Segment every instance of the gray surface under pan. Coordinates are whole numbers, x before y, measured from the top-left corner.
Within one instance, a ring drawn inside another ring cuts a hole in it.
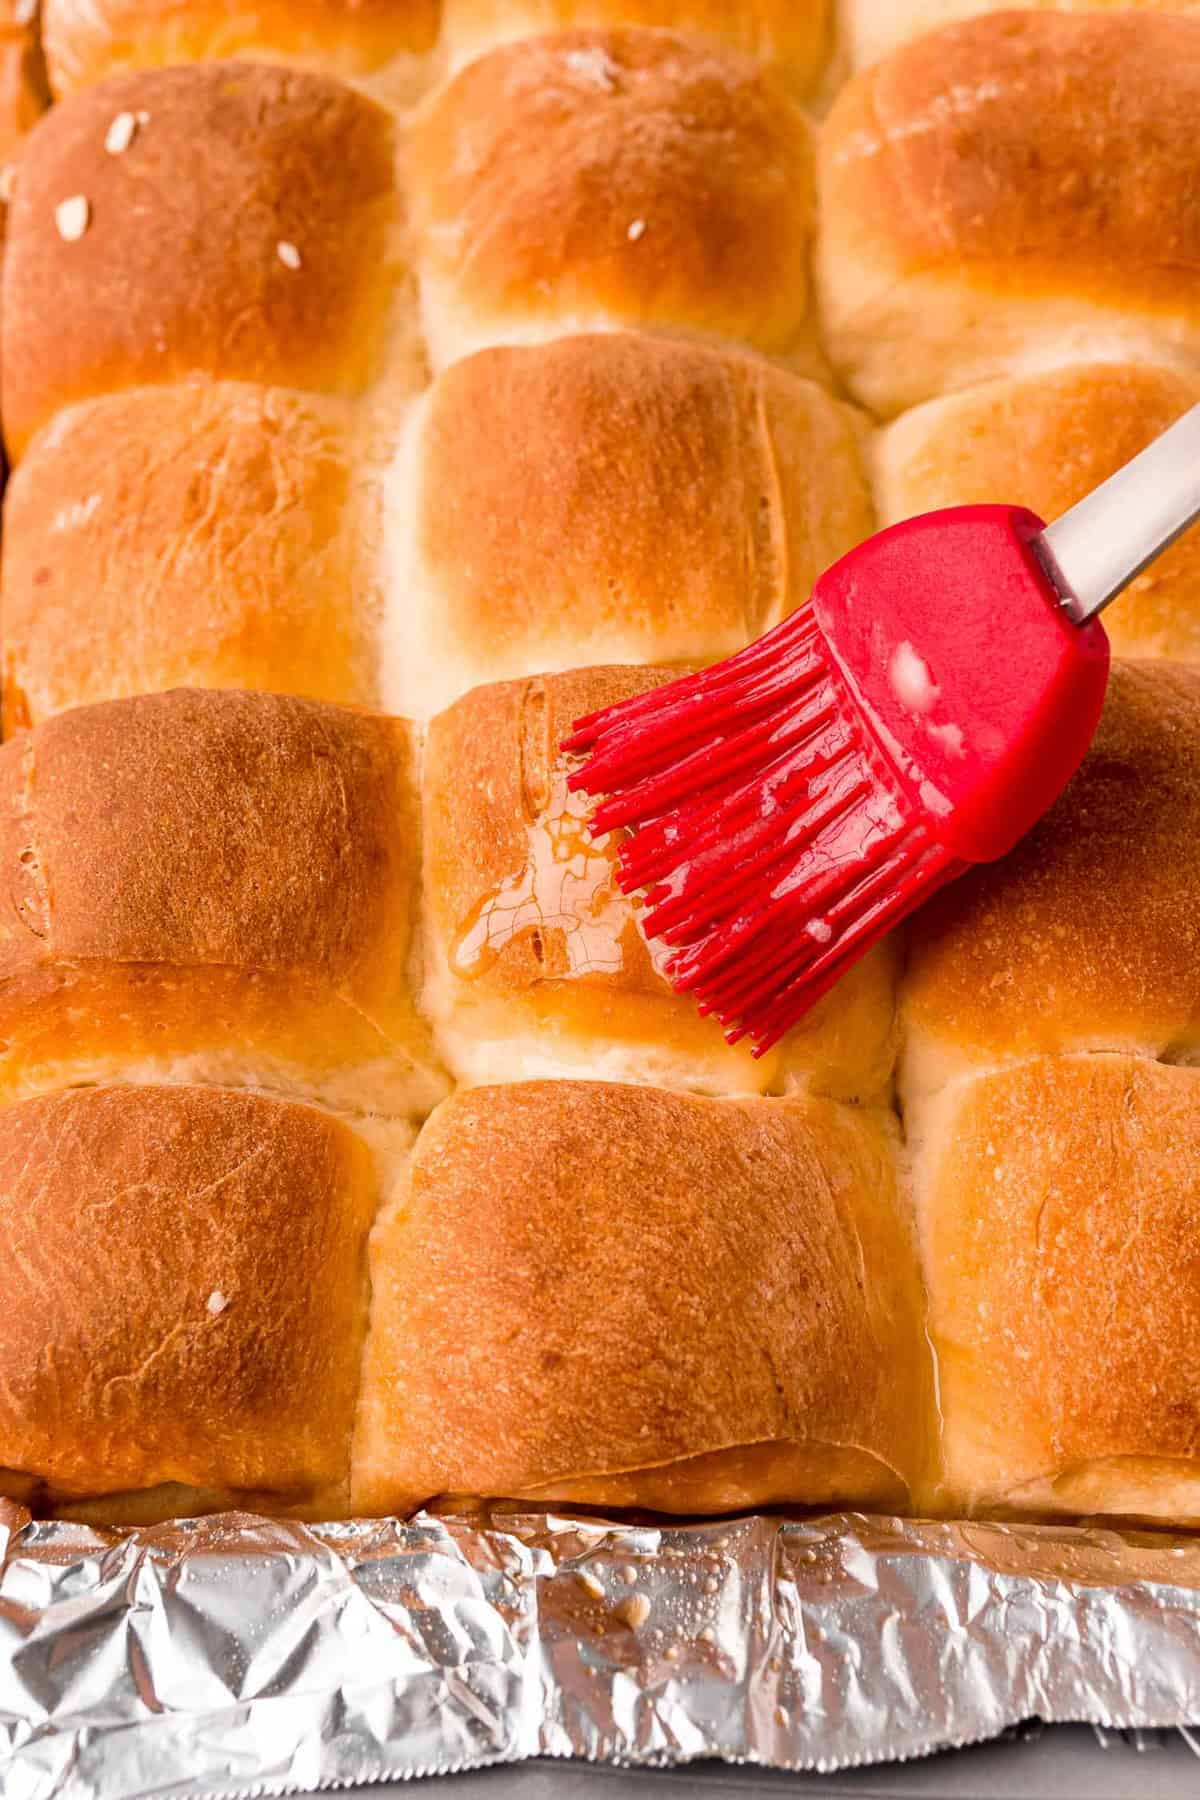
[[[658,1771],[634,1771],[569,1762],[539,1761],[455,1777],[439,1777],[427,1784],[430,1796],[443,1791],[447,1800],[674,1800],[691,1793],[703,1800],[748,1800],[749,1796],[804,1800],[1200,1800],[1200,1758],[1179,1733],[1106,1734],[1104,1747],[1090,1729],[1058,1727],[1028,1737],[1005,1740],[902,1765],[883,1765],[835,1775],[795,1775],[709,1763]],[[346,1800],[397,1800],[406,1784],[350,1789]]]

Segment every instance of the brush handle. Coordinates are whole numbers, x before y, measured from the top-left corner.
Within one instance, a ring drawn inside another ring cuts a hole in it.
[[[1200,517],[1200,408],[1197,404],[1151,444],[1047,528],[1036,543],[1047,561],[1069,616],[1080,626],[1098,615],[1125,587]]]

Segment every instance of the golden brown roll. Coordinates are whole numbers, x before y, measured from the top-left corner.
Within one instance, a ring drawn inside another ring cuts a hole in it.
[[[601,661],[662,662],[715,659],[741,646],[806,599],[817,574],[874,528],[853,418],[819,387],[740,353],[622,333],[568,337],[536,348],[493,348],[450,367],[415,408],[386,484],[382,586],[388,591],[383,677],[386,705],[409,716],[429,715],[478,682]]]
[[[31,1497],[39,1509],[76,1498],[110,1496],[104,1516],[125,1512],[127,1492],[177,1487],[143,1499],[144,1513],[232,1503],[329,1515],[345,1510],[349,1442],[367,1312],[365,1243],[377,1194],[371,1154],[344,1123],[316,1109],[257,1095],[205,1088],[112,1086],[80,1089],[36,1098],[0,1111],[0,1467],[36,1484]],[[14,1488],[13,1475],[0,1474],[0,1490]]]
[[[719,1101],[604,1083],[547,1082],[461,1091],[434,1114],[414,1149],[408,1192],[384,1214],[372,1238],[372,1319],[355,1437],[352,1498],[357,1510],[401,1508],[440,1494],[523,1495],[701,1513],[780,1500],[897,1503],[916,1481],[928,1432],[928,1392],[919,1282],[908,1227],[896,1203],[888,1116],[817,1101]]]
[[[437,33],[438,0],[265,0],[123,0],[42,0],[45,49],[55,93],[60,97],[118,71],[239,56],[279,60],[346,77],[364,74],[397,56],[431,50]]]
[[[401,1114],[426,1109],[445,1090],[411,1000],[420,850],[408,726],[400,721],[272,695],[182,690],[75,710],[12,739],[0,751],[0,858],[6,902],[0,912],[0,1093],[4,1100],[74,1082],[148,1079],[263,1086],[353,1109]]]
[[[1173,1059],[1190,1051],[1200,1022],[1200,832],[1200,671],[1166,664],[1115,665],[1103,719],[1084,764],[1053,809],[1006,859],[972,872],[939,894],[913,918],[901,1010],[906,1037],[904,1088],[913,1100],[964,1068],[1071,1050],[1128,1050]]]
[[[703,32],[774,67],[782,78],[804,93],[815,84],[827,56],[831,32],[828,0],[443,0],[443,36],[453,61],[464,62],[501,42],[568,27],[637,26]]]
[[[899,45],[937,27],[988,13],[1009,10],[1006,0],[841,0],[840,20],[842,39],[853,67],[871,63]],[[1023,0],[1023,10],[1039,10],[1106,12],[1120,10],[1185,14],[1199,11],[1195,0]]]
[[[810,331],[808,254],[812,223],[810,131],[801,112],[757,63],[690,34],[618,29],[562,32],[503,46],[467,66],[423,107],[411,133],[409,167],[425,327],[435,366],[441,367],[477,348],[611,325],[625,324],[719,334],[777,353],[795,349]]]
[[[1077,1056],[1038,1061],[952,1089],[941,1104],[928,1150],[918,1161],[918,1204],[943,1424],[944,1480],[938,1504],[948,1511],[1115,1515],[1196,1524],[1200,1515],[1200,1072],[1122,1056]]]
[[[344,402],[251,385],[222,383],[139,389],[72,407],[56,416],[34,439],[6,494],[2,603],[5,727],[8,733],[75,705],[181,685],[259,688],[348,703],[377,704],[377,623],[350,430]]]
[[[48,104],[49,98],[38,36],[36,0],[0,0],[0,168],[11,163],[21,142]],[[4,215],[4,205],[0,204],[0,222]],[[7,196],[0,192],[0,202],[6,201]]]
[[[1200,398],[1200,374],[1135,363],[1078,364],[1039,375],[998,380],[916,407],[879,433],[875,445],[876,495],[884,524],[935,508],[975,502],[1024,504],[1050,521],[1066,510],[1154,439]],[[1194,530],[1139,578],[1104,619],[1115,652],[1122,656],[1157,656],[1186,661],[1200,661],[1200,534]]]
[[[1200,18],[1124,12],[1077,14],[1004,12],[925,36],[854,79],[839,95],[822,136],[820,276],[827,344],[834,362],[856,396],[884,416],[943,391],[1082,357],[1128,357],[1196,366],[1200,357],[1200,213],[1189,203],[1197,172],[1196,114],[1200,101]]]
[[[38,426],[66,404],[128,388],[197,379],[243,380],[336,393],[357,392],[383,372],[395,337],[409,329],[409,295],[401,260],[391,115],[340,83],[285,69],[221,63],[116,76],[54,108],[29,137],[13,201],[4,269],[3,381],[5,424],[10,451],[18,455]]]
[[[591,803],[566,791],[570,763],[557,748],[577,717],[667,679],[665,670],[599,668],[478,688],[431,722],[425,760],[425,896],[428,936],[426,1001],[441,1055],[457,1079],[473,1083],[575,1074],[721,1093],[752,1093],[810,1084],[825,1092],[861,1097],[879,1094],[892,1071],[895,947],[886,944],[853,969],[778,1048],[756,1061],[745,1044],[731,1049],[715,1021],[701,1019],[691,998],[675,995],[660,972],[665,952],[646,945],[634,908],[616,886],[616,837],[594,843],[585,826]]]

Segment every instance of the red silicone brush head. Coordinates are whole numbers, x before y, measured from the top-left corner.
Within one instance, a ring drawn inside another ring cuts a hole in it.
[[[620,885],[644,892],[643,930],[674,948],[669,979],[722,1021],[732,1042],[749,1034],[760,1054],[777,1041],[869,946],[966,865],[1004,855],[1055,799],[1085,753],[1099,717],[1110,659],[1102,627],[1071,623],[1034,548],[1042,522],[1021,508],[967,507],[923,516],[880,533],[825,573],[806,606],[755,644],[725,662],[580,721],[564,748],[588,757],[570,785],[607,798],[593,815],[593,833],[630,828],[620,853]]]

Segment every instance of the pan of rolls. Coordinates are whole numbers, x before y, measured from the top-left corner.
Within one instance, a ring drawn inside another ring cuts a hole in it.
[[[695,1516],[774,1506],[1193,1525],[1200,1516],[1200,541],[1189,533],[1112,615],[1117,665],[1096,745],[1054,810],[1005,862],[962,879],[856,969],[759,1062],[672,993],[615,880],[616,843],[591,839],[558,744],[577,715],[729,653],[801,605],[820,571],[881,524],[956,501],[1006,500],[1057,513],[1200,399],[1200,6],[993,7],[970,1],[630,0],[47,0],[0,23],[0,148],[9,159],[0,338],[0,412],[11,471],[3,514],[0,874],[0,1492],[44,1516],[126,1524],[234,1507],[313,1520],[408,1511],[436,1500],[498,1497]]]

